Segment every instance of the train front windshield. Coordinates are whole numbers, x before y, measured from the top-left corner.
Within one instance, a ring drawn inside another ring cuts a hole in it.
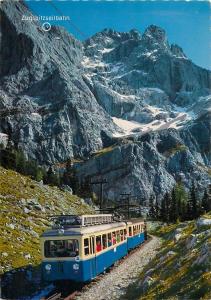
[[[79,245],[78,240],[74,239],[70,239],[66,240],[48,240],[44,242],[44,249],[45,257],[49,258],[58,257],[75,257],[79,255]]]

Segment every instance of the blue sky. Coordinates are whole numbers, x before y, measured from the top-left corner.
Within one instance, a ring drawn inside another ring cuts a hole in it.
[[[138,29],[142,34],[148,25],[155,24],[165,29],[170,43],[175,43],[182,47],[187,56],[196,64],[205,68],[211,69],[211,6],[209,2],[205,1],[114,1],[52,1],[63,14],[69,16],[72,22],[62,21],[50,23],[63,26],[72,34],[79,39],[84,39],[84,36],[89,37],[95,33],[105,28],[111,28],[120,31],[128,31],[133,28]],[[31,0],[26,3],[32,10],[34,14],[41,15],[58,15],[59,13],[46,1],[35,1]],[[82,32],[83,36],[80,35],[71,24],[71,22]]]

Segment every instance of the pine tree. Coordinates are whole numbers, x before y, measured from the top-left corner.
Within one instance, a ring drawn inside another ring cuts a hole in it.
[[[183,184],[181,183],[183,182],[178,182],[175,187],[175,193],[177,209],[178,218],[181,220],[184,220],[186,217],[186,210],[188,198],[188,196],[186,192]]]
[[[162,221],[164,221],[169,222],[170,217],[169,219],[170,203],[170,198],[169,193],[166,193],[164,196],[164,197],[161,203],[160,216]]]
[[[164,197],[161,202],[160,215],[160,217],[162,221],[166,221],[167,217],[166,212],[166,198],[167,194],[165,194]]]
[[[174,222],[176,222],[177,221],[179,217],[178,210],[177,200],[176,195],[175,188],[173,188],[171,195],[170,201],[169,216],[169,221]]]
[[[154,200],[155,200],[153,195],[151,195],[149,201],[149,215],[151,219],[155,220],[156,218],[156,214],[154,204]]]
[[[190,189],[187,207],[187,219],[191,220],[197,218],[199,215],[199,209],[198,202],[197,198],[196,191],[195,183],[193,181]]]
[[[66,165],[66,168],[64,173],[61,179],[62,183],[71,187],[73,191],[74,195],[75,194],[78,192],[79,188],[79,183],[78,179],[76,175],[76,171],[72,164],[71,160],[69,160]]]
[[[50,185],[57,186],[61,185],[60,184],[60,179],[58,175],[59,174],[57,174],[53,171],[52,167],[49,167],[48,172],[47,170],[46,177],[44,179],[44,183],[46,183]]]
[[[7,147],[1,151],[1,156],[2,166],[7,169],[11,169],[14,170],[16,166],[16,154],[14,149],[13,149],[11,144],[9,142],[7,146]]]
[[[208,188],[208,208],[207,206],[209,212],[210,210],[211,212],[211,183]]]
[[[211,210],[211,206],[210,208],[211,205],[208,192],[207,189],[205,189],[201,204],[202,208],[202,212],[206,212],[205,213]]]
[[[160,209],[157,197],[156,196],[155,205],[155,216],[156,220],[159,220],[160,218]]]
[[[24,154],[23,151],[19,150],[20,151],[16,151],[16,171],[22,174],[26,174],[26,159]]]
[[[39,181],[43,180],[44,174],[43,169],[39,167],[38,166],[35,176],[35,180],[39,182]]]
[[[32,160],[28,160],[27,162],[26,160],[25,167],[25,172],[23,172],[27,175],[30,175],[33,179],[37,179],[36,178],[38,167],[37,162]]]
[[[198,217],[199,213],[197,200],[196,189],[195,184],[193,181],[192,184],[190,192],[190,197],[192,205],[192,216],[194,219]]]

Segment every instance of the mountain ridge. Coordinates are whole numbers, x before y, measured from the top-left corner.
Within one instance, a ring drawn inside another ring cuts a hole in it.
[[[115,199],[120,191],[120,187],[126,186],[126,190],[132,189],[136,196],[148,198],[151,194],[162,195],[175,184],[179,173],[183,173],[185,185],[189,187],[192,180],[196,180],[202,185],[207,185],[210,180],[209,169],[211,165],[210,154],[210,116],[207,112],[211,106],[211,72],[196,65],[189,60],[178,45],[169,45],[165,31],[154,25],[149,26],[143,34],[134,29],[127,33],[106,29],[83,42],[78,41],[62,28],[52,26],[49,32],[42,31],[38,22],[25,23],[21,21],[21,15],[31,14],[22,2],[14,3],[4,2],[1,8],[2,20],[2,46],[1,50],[2,70],[0,75],[1,115],[0,128],[1,136],[6,134],[15,147],[22,149],[26,156],[37,161],[41,164],[50,165],[76,157],[85,158],[86,162],[75,166],[78,171],[78,175],[81,181],[93,173],[90,167],[96,170],[95,177],[103,176],[110,169],[106,176],[109,183],[105,189],[105,195]],[[171,141],[178,151],[167,157],[163,154],[168,152],[167,148],[160,154],[157,147],[161,139]],[[117,144],[119,149],[96,157],[94,154],[105,147]],[[15,41],[17,52],[10,47],[11,41]],[[203,139],[199,128],[206,130]],[[203,115],[208,116],[203,124],[201,120]],[[119,161],[122,165],[122,172],[114,170],[119,169]],[[184,147],[177,148],[177,142]],[[131,156],[133,162],[128,161]],[[154,166],[153,159],[157,162]],[[202,166],[198,166],[198,161]]]

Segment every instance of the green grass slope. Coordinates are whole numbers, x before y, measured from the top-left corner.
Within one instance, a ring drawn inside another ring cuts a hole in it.
[[[201,226],[195,221],[191,221],[175,225],[165,226],[159,226],[152,234],[160,236],[163,240],[163,244],[161,249],[156,256],[145,268],[141,273],[139,279],[134,285],[129,287],[125,299],[141,300],[166,299],[170,300],[183,299],[191,300],[196,299],[211,299],[211,225]],[[202,217],[207,219],[211,219],[211,215],[209,214]]]
[[[72,195],[68,192],[62,191],[56,187],[47,186],[32,180],[28,177],[23,176],[13,171],[4,169],[0,167],[0,231],[1,235],[0,244],[0,274],[18,268],[28,265],[34,266],[39,264],[41,259],[40,254],[40,248],[39,237],[49,224],[49,220],[46,216],[63,213],[74,214],[92,213],[92,209],[76,196]]]

